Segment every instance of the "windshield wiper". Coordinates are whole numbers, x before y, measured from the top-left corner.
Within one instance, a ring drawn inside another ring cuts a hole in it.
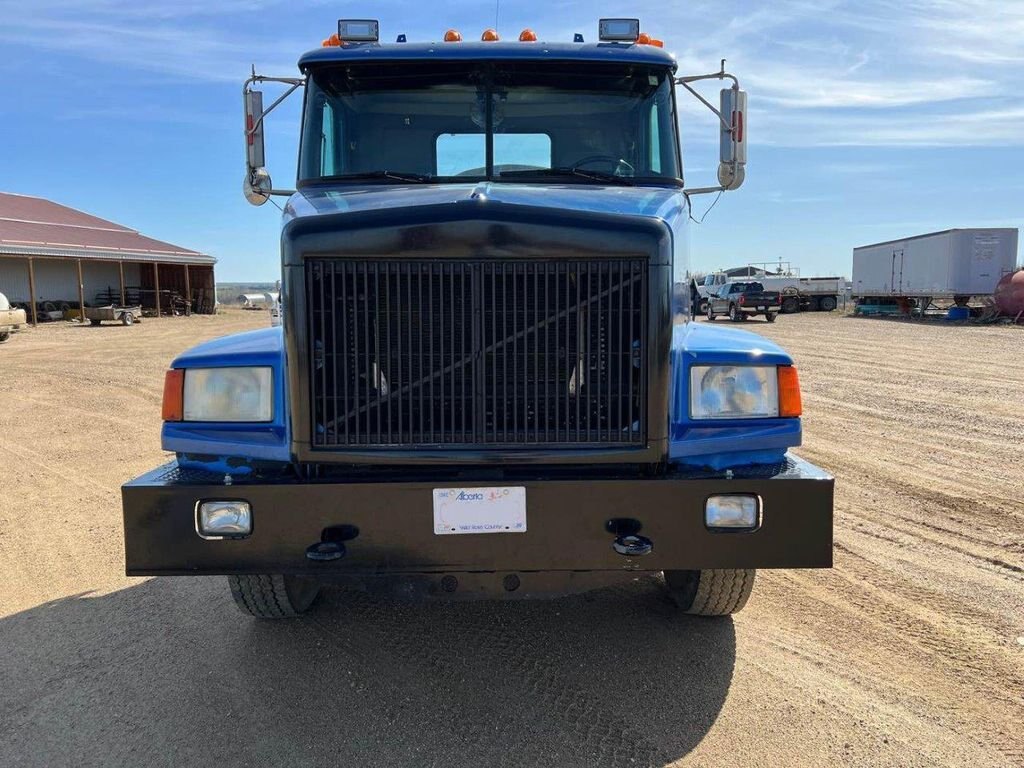
[[[497,179],[509,178],[548,177],[563,177],[572,176],[596,181],[607,182],[631,186],[635,183],[632,178],[599,171],[588,170],[572,167],[557,167],[546,169],[530,169],[501,172]]]
[[[385,170],[333,175],[318,177],[315,181],[335,181],[358,180],[389,179],[402,182],[421,183],[426,183],[432,180],[433,177],[429,175],[410,172],[397,172]]]

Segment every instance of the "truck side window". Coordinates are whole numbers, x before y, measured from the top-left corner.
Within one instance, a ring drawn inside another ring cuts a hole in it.
[[[661,165],[660,148],[662,145],[660,138],[660,106],[657,102],[652,105],[650,113],[650,126],[648,146],[648,151],[650,154],[650,172],[661,174]]]
[[[335,119],[333,106],[329,102],[325,101],[323,108],[321,128],[321,175],[326,176],[336,175],[340,171],[337,167],[338,154],[337,150],[338,142],[338,131],[340,126]]]

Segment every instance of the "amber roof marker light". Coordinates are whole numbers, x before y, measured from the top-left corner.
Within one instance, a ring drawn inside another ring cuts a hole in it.
[[[519,40],[521,42],[537,42],[538,39],[536,33],[532,29],[526,28],[520,33]]]
[[[496,30],[492,28],[487,28],[483,33],[481,37],[481,41],[486,42],[492,42],[499,41],[500,38]]]
[[[462,42],[463,39],[461,34],[458,30],[454,29],[448,29],[444,35],[444,42]]]

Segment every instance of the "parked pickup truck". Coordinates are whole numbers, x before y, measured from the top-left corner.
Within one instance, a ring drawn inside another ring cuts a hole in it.
[[[798,372],[786,351],[757,334],[672,318],[672,275],[688,272],[687,195],[736,189],[744,178],[746,96],[725,71],[679,78],[674,57],[632,19],[604,19],[597,42],[538,42],[530,29],[505,42],[491,29],[476,43],[449,29],[443,43],[379,43],[377,21],[340,20],[337,33],[298,61],[302,77],[252,77],[245,86],[247,169],[243,190],[252,204],[287,194],[281,237],[283,324],[203,343],[174,359],[164,381],[162,446],[174,459],[123,486],[126,568],[130,576],[226,575],[240,611],[263,619],[293,616],[309,608],[323,582],[379,580],[412,594],[519,598],[572,592],[655,573],[680,610],[707,617],[735,613],[746,603],[758,568],[814,568],[832,565],[832,477],[788,451],[802,442]],[[683,189],[675,102],[699,80],[722,79],[718,186]],[[297,190],[275,189],[263,164],[263,122],[262,93],[252,86],[270,80],[305,91]]]
[[[22,309],[12,309],[8,300],[4,294],[0,293],[0,343],[6,342],[10,337],[11,333],[25,324],[27,320],[25,311]]]
[[[766,291],[760,282],[752,281],[726,283],[709,297],[707,305],[707,320],[714,321],[717,315],[726,315],[733,321],[744,320],[751,316],[763,315],[768,322],[774,322],[781,308],[781,294],[776,291]]]

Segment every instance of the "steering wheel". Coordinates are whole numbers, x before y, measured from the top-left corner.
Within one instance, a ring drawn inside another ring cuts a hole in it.
[[[617,176],[631,176],[635,175],[635,169],[633,165],[623,159],[610,155],[603,155],[599,154],[585,157],[578,161],[572,166],[574,170],[591,163],[600,162],[608,163],[612,168],[612,173]]]

